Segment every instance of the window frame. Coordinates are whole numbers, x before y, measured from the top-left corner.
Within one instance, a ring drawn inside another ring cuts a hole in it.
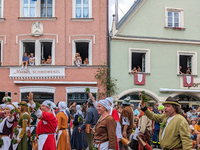
[[[177,8],[165,7],[165,27],[170,28],[184,28],[184,12],[183,8]],[[179,27],[174,27],[174,16],[173,14],[172,17],[172,21],[173,25],[172,23],[173,26],[171,27],[168,26],[168,12],[172,12],[174,14],[174,12],[179,12]]]
[[[0,40],[0,44],[1,52],[0,50],[1,56],[1,62],[0,60],[1,64],[0,66],[3,66],[3,40]]]
[[[197,75],[197,52],[193,51],[177,51],[177,74],[180,75],[179,73],[180,59],[180,55],[183,55],[188,56],[192,55],[193,59],[192,60],[192,74],[190,75]],[[182,75],[186,75],[188,74],[184,74]]]
[[[0,14],[0,18],[4,18],[4,0],[1,0],[1,7]]]
[[[21,41],[20,39],[19,50],[19,65],[23,64],[22,63],[23,51],[23,43],[26,42],[35,42],[35,55],[34,53],[35,59],[35,66],[39,65],[43,65],[45,64],[41,64],[41,42],[52,42],[52,48],[51,52],[52,56],[51,55],[52,61],[52,63],[47,65],[55,65],[55,39],[37,39],[39,40],[31,39],[22,39]]]
[[[88,42],[88,49],[89,59],[88,57],[89,61],[89,65],[92,65],[92,40],[90,39],[75,39],[77,40],[73,40],[73,42],[71,43],[73,43],[72,58],[72,66],[76,66],[74,64],[74,59],[76,52],[76,42]],[[82,62],[84,61],[83,59]]]
[[[87,18],[79,17],[81,18],[76,18],[76,0],[73,0],[73,5],[72,14],[72,18],[79,19],[85,19],[92,18],[92,0],[88,0],[89,2],[89,17]],[[83,10],[83,3],[81,3],[82,7],[81,5],[81,9],[83,12],[82,8]],[[80,1],[83,2],[83,0]],[[82,14],[81,15],[82,17]]]
[[[23,16],[23,1],[25,0],[20,0],[21,4],[20,5],[20,17],[31,18],[39,17],[44,18],[54,18],[55,16],[55,0],[52,0],[52,17],[41,17],[41,0],[39,0],[35,1],[35,17],[31,17],[29,16],[27,17]]]
[[[133,51],[135,53],[145,53],[145,72],[140,72],[143,73],[150,73],[150,49],[136,48],[129,48],[129,73],[131,73],[132,69],[132,55]],[[142,70],[142,65],[141,68]]]

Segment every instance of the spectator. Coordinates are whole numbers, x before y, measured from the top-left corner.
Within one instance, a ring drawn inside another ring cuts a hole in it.
[[[74,115],[75,114],[76,102],[75,102],[69,107],[70,115]]]
[[[132,104],[130,105],[133,111],[134,111],[134,104]]]
[[[42,58],[41,64],[46,64],[45,58]]]
[[[186,74],[191,74],[190,68],[188,67],[186,71]]]
[[[74,64],[79,67],[82,63],[82,60],[80,56],[80,53],[76,53],[74,60]]]
[[[192,115],[193,113],[193,118],[197,118],[197,110],[193,108],[193,112]]]
[[[28,63],[29,59],[29,56],[28,58],[27,53],[24,53],[24,55],[22,59],[22,69],[24,69],[24,64],[25,66],[25,71],[27,68]]]
[[[179,66],[179,74],[185,74],[180,70],[182,70],[182,66]]]
[[[137,70],[135,66],[131,72],[132,73],[137,73]]]
[[[138,105],[135,110],[134,113],[134,115],[138,115],[136,116],[138,117],[140,113],[139,105]]]
[[[191,138],[192,140],[196,139],[196,135],[194,131],[194,129],[196,125],[196,120],[194,119],[192,120],[191,121],[190,130],[191,134]]]
[[[187,119],[190,123],[193,118],[193,112],[192,114],[193,110],[190,106],[188,113],[187,111]]]
[[[4,102],[6,104],[7,103],[7,99],[11,99],[11,98],[8,94],[8,92],[5,92],[5,96],[3,97],[2,102]]]
[[[120,118],[122,111],[123,110],[121,105],[119,105],[117,110],[119,115],[119,119]]]
[[[142,71],[140,67],[139,65],[137,71],[139,72],[143,72]]]
[[[200,144],[199,146],[200,143],[200,120],[199,120],[197,125],[195,125],[194,130],[194,139],[196,136],[197,141],[196,142],[196,146],[197,144],[199,150]],[[195,134],[196,134],[196,135],[195,136]]]
[[[85,64],[89,64],[89,62],[88,58],[85,58],[84,63]]]
[[[35,63],[35,58],[33,53],[31,53],[29,59],[29,64],[33,66]]]
[[[51,64],[52,63],[52,59],[50,55],[48,55],[48,60],[47,58],[46,64]]]

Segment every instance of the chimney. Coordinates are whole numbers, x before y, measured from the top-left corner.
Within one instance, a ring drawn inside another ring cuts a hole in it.
[[[115,22],[117,25],[118,21],[118,0],[115,0]]]

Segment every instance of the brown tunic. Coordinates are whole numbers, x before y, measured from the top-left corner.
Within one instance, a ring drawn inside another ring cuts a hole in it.
[[[128,120],[129,124],[127,129],[127,133],[132,133],[133,127],[134,127],[133,122],[133,112],[130,106],[126,106],[123,110],[121,115],[120,118],[120,123],[122,127],[122,131],[123,131],[124,125],[122,123],[122,119],[125,118],[127,119],[128,117]]]
[[[113,117],[109,115],[109,117],[108,115],[105,119],[101,120],[98,124],[97,122],[96,129],[94,135],[94,140],[97,141],[109,141],[109,147],[107,148],[111,149],[115,149],[116,141],[116,122],[113,118]]]

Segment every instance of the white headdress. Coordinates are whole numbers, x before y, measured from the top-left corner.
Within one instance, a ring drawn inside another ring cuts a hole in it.
[[[61,101],[62,102],[59,102],[58,106],[59,110],[65,114],[67,118],[68,116],[66,112],[67,104],[66,103]]]
[[[52,111],[52,112],[56,118],[56,116],[53,108],[55,104],[51,101],[50,100],[46,100],[41,104],[46,106],[51,109],[49,110]]]
[[[110,110],[110,106],[108,100],[100,100],[98,103],[100,104],[108,110]]]

